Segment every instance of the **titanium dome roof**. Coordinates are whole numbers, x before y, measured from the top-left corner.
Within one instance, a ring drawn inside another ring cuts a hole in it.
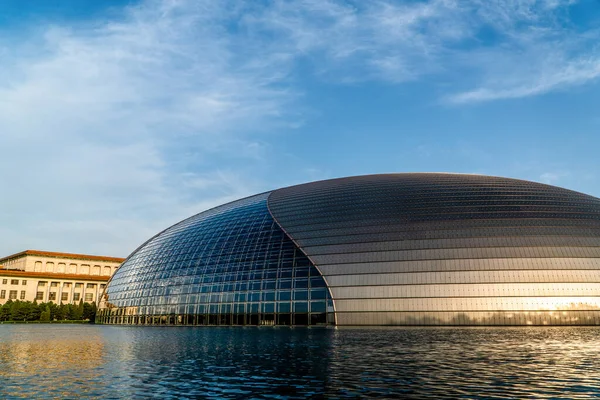
[[[100,322],[142,323],[179,320],[196,324],[238,324],[236,315],[245,314],[244,321],[279,324],[330,323],[341,325],[452,325],[600,324],[600,199],[554,186],[506,178],[459,174],[413,173],[359,176],[315,182],[285,188],[231,203],[199,214],[164,231],[136,250],[113,277],[107,289],[108,304]],[[256,241],[253,231],[239,226],[256,226],[258,220],[292,255],[291,260],[267,250],[241,245]],[[223,283],[209,285],[212,296],[192,296],[192,289],[202,288],[208,275],[212,280],[225,275]],[[261,266],[262,275],[243,276],[239,271],[257,271],[257,264],[273,266],[273,273]],[[233,229],[239,229],[233,240],[206,241],[216,235],[224,236]],[[296,262],[309,270],[306,277],[295,277]],[[237,288],[245,279],[257,284]],[[156,292],[164,303],[151,302]],[[178,232],[177,246],[173,246],[173,232]],[[123,319],[124,309],[133,317]],[[247,209],[249,200],[255,208]],[[242,262],[239,254],[247,254]]]

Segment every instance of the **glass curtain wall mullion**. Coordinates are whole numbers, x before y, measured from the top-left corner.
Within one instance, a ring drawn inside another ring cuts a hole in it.
[[[299,307],[294,306],[296,300],[278,301],[278,279],[288,280],[293,287],[296,280],[294,272],[297,262],[302,270],[311,266],[307,258],[298,263],[297,259],[304,256],[271,218],[266,207],[266,195],[259,195],[227,205],[228,211],[211,217],[211,211],[187,220],[185,226],[176,225],[177,229],[166,231],[141,248],[125,262],[104,295],[105,307],[100,310],[99,322],[114,322],[112,315],[122,309],[136,317],[126,320],[141,324],[245,325],[304,325],[325,324],[328,320],[319,303],[326,303],[327,299],[316,299],[315,313],[310,313],[310,285],[305,283]],[[149,281],[159,290],[137,291],[126,302],[121,294],[128,292],[130,286]],[[187,280],[174,277],[179,275],[202,277]],[[291,269],[289,278],[277,271]],[[192,273],[187,270],[190,264],[195,266]],[[166,287],[170,287],[170,292],[166,294]],[[176,295],[176,291],[187,294]],[[176,280],[179,286],[172,286]],[[299,275],[309,275],[305,271]]]

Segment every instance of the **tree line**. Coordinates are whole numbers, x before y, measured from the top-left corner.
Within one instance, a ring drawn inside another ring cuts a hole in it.
[[[87,303],[82,300],[77,304],[56,304],[52,302],[40,303],[28,301],[12,300],[8,300],[4,305],[0,306],[0,322],[9,321],[19,322],[32,321],[51,322],[49,321],[84,320],[88,320],[93,323],[96,315],[96,305],[93,303]]]

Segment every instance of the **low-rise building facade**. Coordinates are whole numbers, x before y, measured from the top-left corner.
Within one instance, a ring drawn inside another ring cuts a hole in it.
[[[12,300],[47,302],[51,301],[57,304],[79,303],[82,299],[85,302],[96,302],[103,292],[107,282],[124,260],[123,258],[80,254],[52,252],[33,250],[27,250],[0,259],[0,305]]]

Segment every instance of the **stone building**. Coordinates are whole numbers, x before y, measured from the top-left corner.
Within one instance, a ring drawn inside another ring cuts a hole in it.
[[[77,303],[81,300],[88,302],[96,302],[103,291],[109,279],[119,267],[124,258],[31,250],[27,250],[0,259],[0,305],[12,300],[46,302],[51,301],[58,304]]]

